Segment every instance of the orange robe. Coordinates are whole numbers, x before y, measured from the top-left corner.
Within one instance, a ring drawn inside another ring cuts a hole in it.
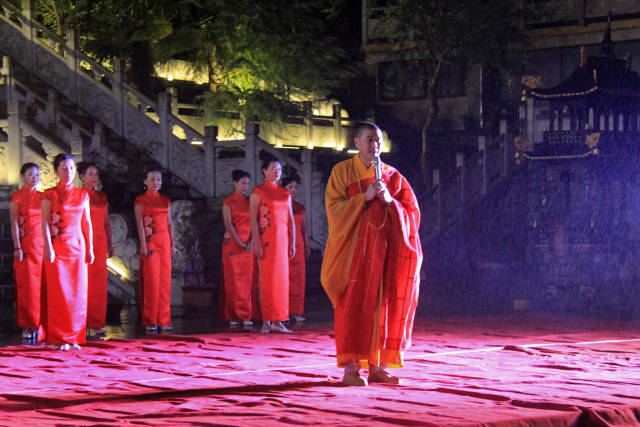
[[[349,361],[357,361],[362,368],[387,364],[391,367],[401,367],[403,363],[403,352],[410,344],[414,316],[418,299],[420,266],[422,262],[422,253],[418,232],[420,217],[418,203],[408,182],[392,167],[382,164],[382,177],[394,200],[387,206],[377,199],[365,202],[365,191],[375,179],[373,166],[367,169],[359,158],[355,156],[336,165],[333,169],[327,185],[325,199],[329,229],[329,235],[322,264],[321,281],[335,309],[334,323],[338,366],[344,367]]]
[[[141,308],[142,323],[146,326],[169,326],[171,322],[171,309],[170,305],[171,287],[171,240],[168,225],[168,219],[170,203],[168,198],[158,193],[148,191],[135,199],[135,206],[143,206],[143,219],[147,250],[147,256],[140,256],[139,281],[139,297]]]
[[[107,295],[107,285],[108,281],[107,260],[108,243],[105,222],[106,215],[108,214],[108,202],[106,194],[102,192],[93,190],[88,190],[90,201],[90,212],[92,224],[93,236],[94,262],[88,265],[88,293],[87,328],[102,328],[106,323]]]
[[[58,344],[83,344],[86,340],[87,286],[86,244],[82,226],[85,203],[90,199],[86,190],[78,188],[72,184],[67,186],[60,182],[58,185],[45,191],[43,197],[51,202],[49,227],[53,250],[55,254],[54,262],[44,261],[46,281],[44,286],[42,312],[42,324],[37,341]]]
[[[223,310],[224,318],[231,321],[248,321],[254,316],[253,297],[255,293],[255,258],[254,254],[239,246],[229,233],[225,233],[223,242],[222,255],[223,260],[224,293]],[[249,198],[236,193],[234,193],[224,200],[223,204],[229,207],[231,214],[231,221],[239,238],[244,242],[249,241],[251,230],[249,208]]]
[[[259,261],[259,279],[261,310],[262,319],[273,321],[283,321],[289,319],[289,278],[288,235],[290,196],[287,190],[277,185],[273,185],[266,182],[254,188],[252,194],[260,195],[259,218],[259,229],[263,251],[263,258]]]
[[[23,261],[18,261],[16,257],[13,264],[16,289],[16,310],[17,326],[24,328],[37,328],[40,324],[40,314],[43,261],[43,246],[41,204],[42,193],[38,191],[32,191],[26,186],[10,195],[10,201],[18,204],[18,219],[20,244],[23,252]]]
[[[289,264],[289,300],[290,314],[295,315],[302,315],[304,312],[304,305],[306,278],[305,251],[305,244],[303,232],[303,225],[306,208],[301,204],[292,199],[292,207],[294,218],[296,234],[296,250],[294,258],[290,259]]]

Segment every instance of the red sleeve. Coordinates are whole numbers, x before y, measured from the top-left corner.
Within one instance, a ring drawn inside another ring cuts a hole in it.
[[[44,199],[48,200],[53,203],[56,197],[55,192],[55,188],[53,188],[45,190],[42,196],[42,199]]]
[[[10,196],[10,197],[9,201],[12,202],[20,204],[19,197],[19,191],[14,191]]]

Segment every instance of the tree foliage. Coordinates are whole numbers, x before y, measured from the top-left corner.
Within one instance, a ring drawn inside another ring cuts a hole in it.
[[[172,59],[186,60],[196,71],[209,73],[211,90],[204,98],[213,119],[217,118],[217,111],[235,111],[244,119],[276,120],[296,106],[292,101],[301,98],[326,96],[342,83],[347,73],[347,57],[336,39],[330,34],[327,24],[343,0],[102,0],[77,0],[75,23],[83,36],[83,46],[99,60],[127,59],[129,69],[136,72],[131,78],[143,90],[153,73],[153,64],[166,62]]]
[[[520,0],[422,0],[417,2],[412,0],[389,0],[384,2],[384,15],[381,19],[380,26],[381,31],[392,44],[395,54],[398,58],[424,61],[427,69],[427,78],[428,108],[422,129],[421,163],[424,175],[428,177],[429,132],[437,117],[439,108],[437,86],[440,79],[443,66],[462,58],[469,64],[477,64],[496,70],[509,70],[517,61],[526,41],[526,35],[524,25],[525,14]]]

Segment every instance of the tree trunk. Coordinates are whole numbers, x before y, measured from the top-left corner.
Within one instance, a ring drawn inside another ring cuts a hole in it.
[[[426,189],[430,189],[433,185],[432,180],[432,172],[434,163],[433,158],[433,152],[430,140],[430,133],[432,125],[437,117],[439,111],[439,107],[437,89],[437,85],[440,68],[440,63],[435,68],[433,75],[429,80],[428,93],[428,109],[427,116],[421,130],[421,156],[420,161],[423,180]]]
[[[140,92],[154,100],[155,98],[153,87],[153,82],[154,64],[151,52],[150,44],[147,42],[132,42],[132,53],[129,58],[130,62],[128,72],[128,80],[133,83]]]

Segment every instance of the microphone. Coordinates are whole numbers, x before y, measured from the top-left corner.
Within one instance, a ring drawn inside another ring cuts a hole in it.
[[[375,175],[376,182],[377,181],[381,179],[381,173],[380,160],[379,156],[375,155],[373,160]]]

